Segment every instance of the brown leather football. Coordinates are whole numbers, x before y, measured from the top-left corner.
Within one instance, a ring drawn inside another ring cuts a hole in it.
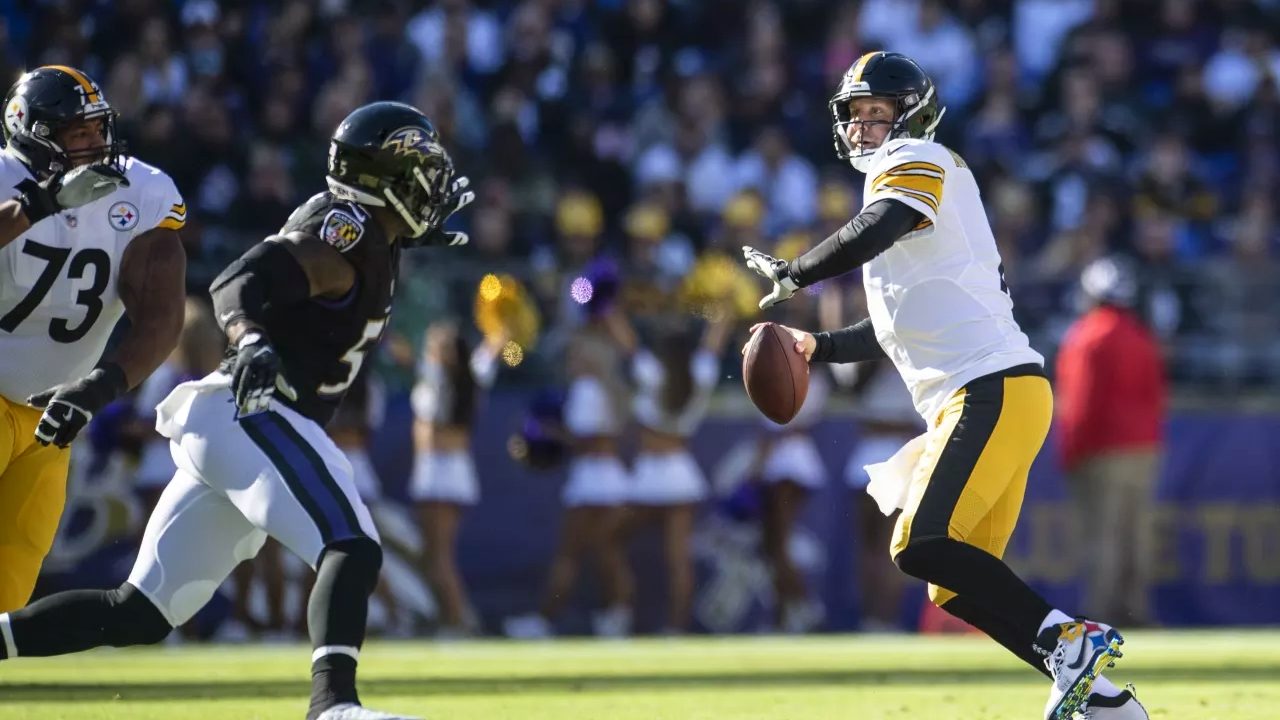
[[[774,323],[761,324],[747,344],[743,360],[743,378],[747,393],[755,406],[769,419],[780,424],[789,423],[799,411],[807,395],[809,380],[809,365],[802,354],[794,350],[795,341],[790,334]]]

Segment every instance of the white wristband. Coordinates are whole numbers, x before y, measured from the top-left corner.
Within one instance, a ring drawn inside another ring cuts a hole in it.
[[[261,333],[257,331],[248,331],[242,335],[237,343],[237,349],[242,349],[246,346],[261,341],[263,337]]]

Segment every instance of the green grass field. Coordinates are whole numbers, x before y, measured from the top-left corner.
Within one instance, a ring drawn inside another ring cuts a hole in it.
[[[446,644],[377,642],[367,646],[361,666],[363,700],[372,707],[421,714],[432,720],[574,720],[827,719],[846,718],[1031,720],[1040,717],[1048,682],[986,640],[976,637],[831,636],[810,638],[749,638],[521,643],[494,641]],[[303,718],[308,693],[306,647],[242,645],[96,651],[76,656],[0,663],[0,719],[291,719]],[[1133,682],[1154,718],[1185,720],[1272,720],[1280,716],[1280,631],[1129,633],[1125,656],[1113,672],[1116,683]]]

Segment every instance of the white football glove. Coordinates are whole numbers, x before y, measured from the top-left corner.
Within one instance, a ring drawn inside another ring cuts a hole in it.
[[[792,297],[800,287],[789,276],[789,263],[761,252],[749,246],[743,246],[743,253],[747,266],[761,276],[773,283],[772,291],[758,302],[760,309],[767,309]]]
[[[64,173],[56,174],[40,182],[30,178],[21,181],[15,187],[20,193],[17,198],[29,223],[33,225],[50,216],[63,211],[79,207],[111,194],[119,187],[128,187],[130,183],[126,176],[116,167],[103,163],[95,163],[76,167]]]

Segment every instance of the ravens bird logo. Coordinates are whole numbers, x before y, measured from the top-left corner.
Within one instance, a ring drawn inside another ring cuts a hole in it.
[[[425,161],[432,152],[432,140],[421,128],[410,126],[394,130],[383,144],[383,149],[391,149],[397,155],[415,156],[420,159]]]

